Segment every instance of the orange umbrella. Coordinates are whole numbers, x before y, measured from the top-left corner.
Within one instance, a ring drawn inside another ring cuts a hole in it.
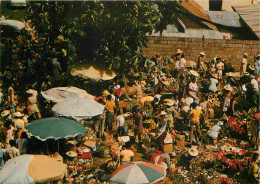
[[[8,160],[0,172],[0,183],[10,184],[15,183],[28,183],[45,182],[58,180],[63,178],[67,168],[67,165],[60,162],[56,160],[45,155],[22,155],[12,159]]]

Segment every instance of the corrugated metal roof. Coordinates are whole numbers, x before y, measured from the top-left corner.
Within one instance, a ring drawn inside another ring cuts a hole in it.
[[[204,19],[208,21],[210,21],[210,20],[209,16],[205,13],[202,7],[193,0],[189,0],[187,1],[183,1],[181,2],[181,6],[183,7],[192,14],[200,18]]]
[[[233,6],[231,7],[235,10],[234,11],[238,12],[238,13],[242,19],[255,34],[259,39],[260,37],[260,5],[258,4],[254,4],[256,5],[247,5],[237,6]]]
[[[238,13],[236,12],[220,11],[205,11],[209,16],[212,22],[215,23],[226,26],[233,27],[242,27],[241,23],[240,22],[240,18]]]

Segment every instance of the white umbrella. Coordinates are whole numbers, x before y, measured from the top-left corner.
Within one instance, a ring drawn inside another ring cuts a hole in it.
[[[70,117],[72,117],[76,119],[77,120],[85,119],[89,119],[95,116],[97,116],[103,113],[105,107],[94,100],[90,98],[86,97],[74,97],[70,98],[67,98],[64,100],[54,105],[52,109],[55,114],[59,116]]]
[[[56,88],[52,88],[46,91],[41,92],[42,95],[45,99],[50,100],[57,103],[62,101],[66,98],[82,96],[80,97],[90,97],[88,98],[94,99],[94,96],[93,96],[89,94],[84,90],[74,87],[58,87]]]
[[[83,78],[86,79],[92,79],[96,81],[103,80],[111,80],[116,77],[116,73],[111,69],[103,69],[93,66],[76,66],[78,67],[73,67],[71,70],[71,74],[74,76],[78,76]]]
[[[25,28],[25,24],[23,22],[15,20],[2,20],[1,22],[0,20],[0,25],[3,26],[10,26],[14,28],[19,31],[19,30],[23,30],[21,29]]]

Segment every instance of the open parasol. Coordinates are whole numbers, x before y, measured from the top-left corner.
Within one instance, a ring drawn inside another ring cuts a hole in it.
[[[47,140],[48,139],[55,139],[55,140],[67,138],[73,138],[79,135],[84,135],[87,131],[87,129],[80,123],[76,121],[64,118],[57,118],[54,117],[50,118],[46,118],[32,121],[26,128],[29,131],[26,133],[30,136],[34,136],[39,139],[43,141]]]
[[[54,105],[52,109],[54,113],[58,115],[59,116],[72,117],[77,120],[85,119],[89,119],[95,116],[97,116],[103,113],[105,107],[94,100],[87,97],[79,98],[81,97],[71,97],[73,98],[68,98]]]
[[[52,88],[46,91],[41,92],[42,95],[45,99],[50,100],[57,103],[58,102],[62,101],[66,98],[73,97],[80,97],[78,96],[84,97],[88,97],[92,99],[94,99],[94,96],[91,95],[86,92],[86,91],[76,87],[58,87],[56,88]]]
[[[76,66],[71,69],[71,73],[73,76],[77,76],[81,77],[85,79],[92,79],[96,81],[103,80],[111,80],[116,77],[116,73],[111,69],[105,69],[99,68],[95,66]]]
[[[0,20],[0,24],[1,28],[3,26],[9,26],[13,28],[17,31],[19,31],[23,29],[24,27],[25,29],[25,24],[23,22],[15,20],[2,20],[1,22]]]
[[[67,168],[67,165],[57,161],[56,160],[45,155],[22,155],[12,159],[8,160],[0,172],[0,183],[11,184],[37,183],[48,182],[58,180],[63,178]]]
[[[121,183],[127,184],[152,183],[156,182],[164,178],[165,173],[163,168],[154,164],[143,162],[138,162],[134,163],[131,163],[123,165],[114,171],[110,177],[110,181],[112,182]]]

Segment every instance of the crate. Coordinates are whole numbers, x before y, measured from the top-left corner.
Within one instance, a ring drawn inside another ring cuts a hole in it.
[[[171,144],[164,144],[163,147],[163,152],[165,153],[169,153],[173,151],[173,145]]]

